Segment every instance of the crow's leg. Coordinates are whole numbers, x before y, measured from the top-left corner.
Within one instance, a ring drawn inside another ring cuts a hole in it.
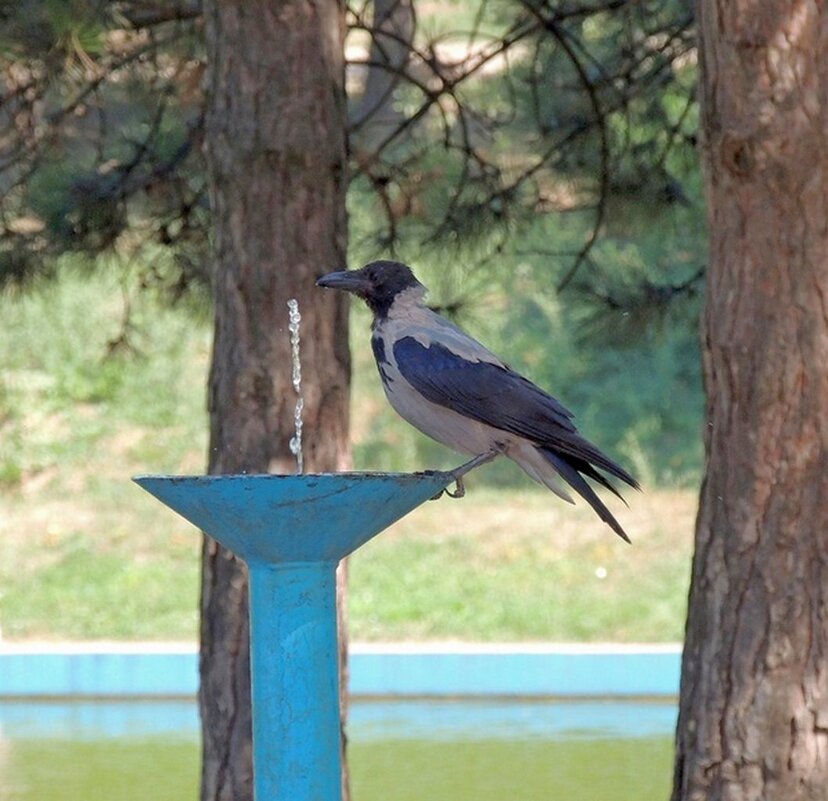
[[[444,493],[451,498],[462,498],[465,494],[465,489],[463,477],[472,470],[491,461],[504,452],[502,445],[497,445],[485,453],[477,456],[456,468],[447,472],[455,481],[456,488],[454,493],[447,489],[441,490],[437,495],[433,496],[432,500],[439,499]]]

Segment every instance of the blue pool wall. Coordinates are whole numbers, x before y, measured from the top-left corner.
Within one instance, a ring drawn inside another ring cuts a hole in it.
[[[433,644],[356,643],[351,645],[349,665],[349,692],[354,698],[673,698],[678,694],[681,650],[678,644],[616,645],[546,644]],[[31,697],[152,698],[195,696],[198,684],[198,656],[196,644],[72,643],[68,644],[0,644],[0,697],[13,699]]]

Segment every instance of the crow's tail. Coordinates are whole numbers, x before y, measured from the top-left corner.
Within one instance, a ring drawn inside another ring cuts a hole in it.
[[[584,459],[547,448],[538,446],[537,449],[561,477],[579,494],[585,499],[603,521],[609,525],[617,535],[629,543],[629,537],[586,480],[584,475],[606,488],[623,500],[621,495],[595,467]],[[603,457],[602,462],[611,464],[618,469],[612,471],[615,476],[621,473],[620,477],[632,486],[639,488],[636,481],[607,457]]]

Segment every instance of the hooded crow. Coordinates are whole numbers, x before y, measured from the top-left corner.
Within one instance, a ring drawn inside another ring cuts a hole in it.
[[[358,270],[332,272],[318,279],[317,286],[346,290],[363,299],[373,312],[372,347],[386,397],[398,414],[426,435],[456,451],[477,457],[457,470],[458,490],[462,494],[461,474],[501,453],[516,462],[529,476],[572,504],[573,500],[566,485],[575,490],[618,535],[629,542],[626,533],[589,484],[586,477],[622,498],[604,474],[615,477],[638,490],[636,479],[577,432],[571,412],[549,394],[508,367],[492,352],[424,304],[425,289],[407,265],[392,261],[375,261]]]

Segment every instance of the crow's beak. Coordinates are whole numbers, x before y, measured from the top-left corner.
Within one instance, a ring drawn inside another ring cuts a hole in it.
[[[371,289],[371,283],[369,279],[359,271],[339,271],[327,274],[321,277],[317,280],[316,285],[320,287],[338,289],[348,291],[360,295],[366,294]]]

